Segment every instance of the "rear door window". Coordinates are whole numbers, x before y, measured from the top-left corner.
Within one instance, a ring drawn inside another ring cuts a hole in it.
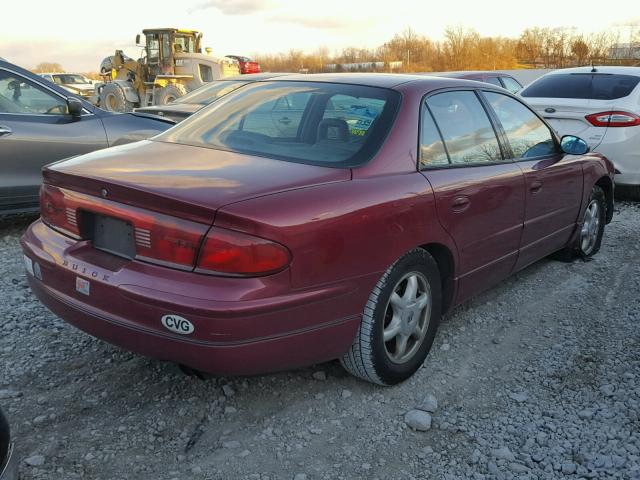
[[[488,83],[498,86],[502,88],[503,86],[498,77],[488,77],[486,81]]]
[[[598,73],[572,73],[570,74],[552,74],[544,77],[524,89],[521,95],[525,97],[552,98],[569,98],[582,99],[611,100],[625,97],[631,94],[640,81],[640,76]]]
[[[474,91],[454,91],[433,95],[427,99],[427,103],[442,134],[449,156],[451,164],[456,165],[485,164],[503,161],[501,150],[494,130],[488,116]]]
[[[531,158],[551,155],[556,153],[556,146],[553,136],[547,126],[527,107],[518,101],[506,95],[493,92],[484,91],[484,94],[503,127],[512,150],[514,158]]]

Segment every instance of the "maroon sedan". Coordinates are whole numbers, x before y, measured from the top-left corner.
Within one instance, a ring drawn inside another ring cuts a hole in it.
[[[613,167],[601,154],[587,154],[588,146],[575,136],[558,139],[551,128],[521,101],[499,87],[464,80],[395,75],[347,74],[291,76],[253,83],[234,92],[152,140],[100,151],[47,166],[41,196],[41,216],[21,238],[31,289],[53,312],[90,334],[130,350],[215,374],[254,374],[338,359],[352,375],[388,386],[407,379],[422,364],[432,344],[442,313],[544,256],[560,251],[566,256],[589,257],[599,250],[605,224],[611,220],[613,208]]]

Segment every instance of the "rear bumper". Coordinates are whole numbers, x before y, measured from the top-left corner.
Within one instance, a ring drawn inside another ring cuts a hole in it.
[[[17,457],[16,457],[13,444],[10,444],[7,457],[3,466],[1,459],[0,462],[0,480],[18,480],[18,472]]]
[[[615,175],[615,184],[621,186],[635,186],[640,185],[640,173],[620,173]]]
[[[26,232],[21,241],[25,255],[38,264],[40,280],[29,273],[28,279],[33,292],[49,309],[71,324],[92,335],[129,350],[154,358],[176,362],[210,373],[229,375],[257,374],[292,368],[335,359],[348,350],[356,333],[366,296],[356,283],[348,282],[303,292],[288,292],[288,271],[262,279],[232,279],[207,276],[118,259],[63,236],[37,220]],[[190,321],[194,327],[193,334],[184,335],[167,330],[160,320],[167,314],[180,316]],[[90,282],[89,295],[76,290],[76,278]]]

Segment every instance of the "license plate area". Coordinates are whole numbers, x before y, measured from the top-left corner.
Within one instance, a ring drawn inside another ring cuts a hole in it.
[[[136,255],[136,251],[134,235],[134,228],[132,224],[124,220],[95,213],[82,212],[82,223],[83,237],[91,241],[94,248],[122,257],[129,259],[133,259]]]

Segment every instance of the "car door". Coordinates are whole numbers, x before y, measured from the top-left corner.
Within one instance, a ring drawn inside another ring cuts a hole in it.
[[[80,118],[75,118],[68,114],[68,108],[66,98],[54,91],[19,74],[6,69],[0,69],[0,167],[2,171],[0,178],[0,210],[22,209],[37,205],[39,188],[41,181],[41,168],[46,164],[68,157],[81,154],[107,146],[106,134],[100,119],[87,110]]]
[[[422,173],[430,183],[435,195],[437,215],[442,226],[453,238],[459,253],[457,302],[464,300],[506,277],[511,273],[516,263],[524,218],[524,181],[521,169],[505,157],[490,118],[476,92],[472,90],[454,90],[432,95],[427,98],[422,113],[420,161]]]
[[[521,268],[541,258],[562,248],[567,242],[575,227],[581,205],[583,181],[582,167],[578,160],[562,153],[555,137],[551,130],[529,107],[512,97],[498,92],[482,91],[483,95],[495,116],[500,128],[504,133],[510,157],[514,160],[525,176],[525,215],[519,256],[516,268]]]

